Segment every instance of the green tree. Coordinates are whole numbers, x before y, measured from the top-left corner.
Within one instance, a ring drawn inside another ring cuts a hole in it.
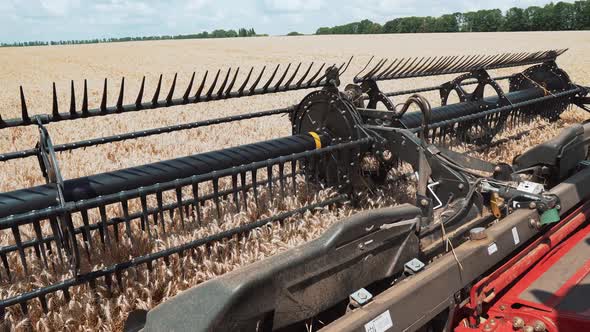
[[[524,9],[514,7],[509,9],[506,13],[504,21],[503,30],[508,31],[524,31],[528,30],[528,18],[525,14]]]
[[[457,17],[457,15],[453,14],[446,14],[448,15],[443,15],[440,17],[436,18],[435,26],[434,27],[434,32],[455,32],[459,31],[459,23]]]

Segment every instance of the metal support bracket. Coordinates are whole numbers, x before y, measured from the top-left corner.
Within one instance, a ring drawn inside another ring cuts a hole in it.
[[[43,175],[47,183],[55,186],[57,194],[56,198],[58,206],[64,208],[66,204],[64,196],[64,183],[56,156],[52,141],[48,131],[39,118],[34,118],[38,127],[40,137],[36,147],[37,151],[37,155]],[[76,241],[73,222],[69,213],[65,213],[58,216],[58,233],[60,242],[62,247],[66,252],[70,260],[70,264],[73,272],[76,276],[80,266],[80,258],[79,249]]]

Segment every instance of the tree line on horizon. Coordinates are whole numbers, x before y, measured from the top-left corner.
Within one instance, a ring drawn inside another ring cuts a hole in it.
[[[107,38],[100,38],[81,40],[40,41],[33,41],[9,43],[0,43],[0,47],[16,47],[35,46],[58,45],[67,45],[88,44],[101,43],[122,42],[137,41],[160,40],[189,39],[221,38],[244,37],[250,37],[259,36],[252,27],[251,29],[241,28],[236,31],[232,29],[228,30],[219,29],[209,32],[205,31],[195,34],[188,34],[155,36],[135,37]]]
[[[339,34],[369,34],[392,33],[419,33],[442,32],[486,32],[509,31],[550,31],[573,30],[590,30],[590,0],[579,0],[572,3],[562,2],[548,4],[542,7],[532,6],[523,9],[515,7],[508,9],[505,14],[499,9],[491,9],[460,13],[447,14],[437,17],[428,16],[422,17],[415,16],[398,18],[389,21],[382,25],[367,19],[357,22],[331,27],[322,27],[316,30],[316,35]]]
[[[460,13],[446,14],[438,17],[428,16],[415,16],[398,18],[388,21],[383,25],[367,19],[360,21],[332,27],[321,27],[316,31],[315,35],[342,34],[368,34],[403,33],[460,32],[532,31],[590,30],[590,0],[578,0],[572,3],[566,2],[550,3],[542,7],[538,6],[532,6],[525,8],[512,7],[504,13],[499,9],[490,9]],[[228,30],[219,29],[209,32],[205,31],[194,34],[112,38],[100,38],[81,40],[34,41],[7,43],[0,43],[0,47],[12,47],[85,44],[119,42],[160,40],[221,38],[265,36],[268,34],[257,34],[254,29],[241,28],[236,31],[232,29]],[[301,36],[300,32],[292,31],[286,36]]]

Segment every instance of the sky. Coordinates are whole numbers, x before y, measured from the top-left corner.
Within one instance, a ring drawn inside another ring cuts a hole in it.
[[[279,35],[294,31],[305,33],[314,33],[318,27],[343,24],[367,18],[380,23],[402,16],[438,16],[442,14],[494,8],[506,9],[517,6],[543,5],[551,1],[543,0],[453,0],[449,1],[419,0],[0,0],[0,42],[40,40],[44,41],[134,36],[166,35],[185,34],[222,29],[254,28],[257,33]]]

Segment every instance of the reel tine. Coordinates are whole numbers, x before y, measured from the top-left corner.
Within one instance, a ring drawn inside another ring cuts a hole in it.
[[[256,209],[258,210],[259,208],[258,192],[257,185],[257,170],[256,168],[251,170],[251,177],[253,193],[254,200]]]
[[[384,69],[378,74],[375,77],[375,79],[380,79],[386,73],[390,71],[390,70],[395,64],[397,60],[397,58],[396,58]]]
[[[528,58],[528,54],[525,52],[521,52],[523,53],[519,53],[519,55],[516,61],[518,61],[520,63],[524,61]]]
[[[70,108],[69,112],[72,117],[74,117],[77,115],[76,110],[76,106],[75,91],[74,82],[75,81],[71,80],[71,93],[70,104]]]
[[[267,169],[267,183],[269,195],[269,199],[271,202],[271,204],[274,200],[273,189],[273,166],[275,166],[271,164],[266,167]]]
[[[322,63],[322,64],[318,70],[309,80],[306,84],[307,87],[312,87],[316,78],[321,72],[324,67],[325,67],[326,63]],[[317,84],[316,82],[315,84]]]
[[[185,227],[185,218],[183,209],[182,190],[180,186],[177,186],[175,190],[178,208],[181,221],[181,225],[184,230]]]
[[[365,65],[354,77],[354,79],[355,81],[360,80],[359,75],[364,72],[365,69],[367,68],[374,58],[374,56],[371,56],[371,57],[367,63]]]
[[[216,86],[220,73],[221,70],[219,68],[214,79],[207,93],[206,94],[207,100],[211,100],[212,94]]]
[[[48,268],[48,262],[46,254],[45,249],[43,246],[43,241],[44,239],[39,220],[35,220],[33,223],[33,226],[36,238],[39,244],[36,245],[36,249],[38,252],[38,257],[40,253],[40,257],[42,261],[45,268]]]
[[[264,93],[268,92],[268,88],[274,79],[277,72],[280,66],[281,65],[277,65],[272,73],[270,77],[267,81],[263,87],[262,92],[263,90],[263,94]]]
[[[22,86],[21,85],[19,89],[20,91],[21,110],[21,114],[23,121],[28,122],[30,122],[26,100]]]
[[[93,245],[93,244],[90,232],[90,226],[88,214],[87,210],[82,209],[84,210],[80,210],[83,223],[83,233],[87,239],[88,246],[92,251]],[[87,254],[88,260],[89,262],[93,261],[91,259],[90,253],[87,249]]]
[[[512,62],[517,64],[521,64],[522,62],[522,54],[520,53],[512,53],[514,54],[503,62],[507,63],[511,63]]]
[[[121,202],[121,207],[123,210],[123,220],[125,220],[125,231],[129,240],[133,241],[133,236],[131,232],[131,224],[129,220],[129,203],[126,199],[122,199]]]
[[[422,74],[425,75],[431,74],[432,73],[436,71],[436,70],[440,65],[442,63],[445,61],[446,57],[442,56],[437,56],[439,57],[435,57],[435,59],[431,65],[427,68],[423,70]]]
[[[311,63],[307,69],[304,74],[299,80],[296,84],[296,88],[299,88],[304,81],[307,76],[309,73],[314,64],[314,62],[311,62]]]
[[[140,197],[140,202],[142,211],[141,214],[141,221],[145,230],[146,230],[148,234],[148,238],[152,239],[151,227],[150,227],[148,215],[147,202],[147,198],[145,194],[141,192]]]
[[[175,73],[170,89],[166,98],[166,105],[171,105],[175,89],[176,86],[177,76],[179,74]]]
[[[297,165],[297,161],[294,159],[292,159],[291,162],[291,171],[292,189],[292,195],[296,195],[297,191],[296,172]]]
[[[449,65],[458,57],[456,56],[451,56],[447,58],[447,60],[442,63],[440,67],[435,74],[444,74],[449,73]]]
[[[380,69],[381,69],[384,64],[388,61],[388,60],[384,58],[380,60],[379,60],[376,65],[363,76],[362,80],[371,79],[372,79],[374,74]]]
[[[225,92],[225,96],[223,97],[227,98],[229,97],[232,91],[233,87],[235,84],[237,77],[239,73],[240,67],[238,67],[235,72],[233,77],[228,87]]]
[[[225,77],[216,95],[216,99],[220,99],[224,97],[224,91],[225,87],[227,84],[229,77],[231,74],[231,66],[226,73]]]
[[[408,73],[408,75],[414,75],[423,73],[424,69],[428,67],[434,61],[435,57],[429,57],[419,66],[418,66]]]
[[[120,90],[116,106],[117,111],[120,112],[123,110],[124,89],[125,83],[125,79],[123,76],[121,82]]]
[[[455,67],[459,61],[464,57],[461,56],[452,56],[446,64],[445,62],[444,68],[441,72],[445,74],[450,73],[454,73],[456,72]]]
[[[190,80],[186,90],[185,89],[185,93],[183,95],[183,102],[184,104],[188,103],[189,99],[190,92],[191,92],[195,77],[196,73],[197,72],[193,72]]]
[[[198,225],[201,225],[201,211],[200,207],[199,196],[198,183],[194,182],[193,182],[191,186],[193,197],[193,206],[196,211],[196,216]]]
[[[99,230],[100,233],[103,246],[105,245],[110,246],[111,244],[109,231],[108,233],[108,221],[106,212],[106,208],[104,205],[100,205],[102,206],[99,206],[99,212],[101,221],[100,222],[101,224]]]
[[[28,274],[29,268],[28,270],[28,265],[26,259],[26,255],[25,250],[23,246],[21,235],[18,226],[12,226],[11,229],[15,243],[18,249],[21,262],[22,265],[24,269],[25,274]]]
[[[392,74],[402,65],[402,61],[404,61],[404,58],[397,58],[392,62],[396,63],[392,68],[385,73],[383,74],[382,78],[387,79],[392,78]]]
[[[554,51],[556,52],[554,57],[553,58],[557,57],[563,54],[569,50],[569,48],[566,48],[558,50]]]
[[[264,66],[259,74],[257,78],[250,88],[248,94],[251,95],[255,91],[256,87],[260,81],[266,68],[266,66]]]
[[[291,76],[285,83],[285,88],[288,88],[296,76],[300,68],[302,63],[300,62],[297,66],[295,70]]]
[[[251,68],[246,78],[238,90],[238,94],[239,96],[243,96],[243,93],[246,86],[250,78],[253,71],[254,67],[251,67]]]
[[[274,91],[279,91],[281,84],[285,78],[291,66],[291,63],[289,63],[286,69],[279,79],[274,87]]]
[[[238,193],[238,187],[237,174],[232,174],[231,178],[232,186],[232,193],[234,204],[238,213],[241,209],[239,201]]]
[[[279,170],[279,175],[280,192],[280,196],[281,200],[284,200],[285,198],[285,181],[284,168],[284,164],[283,162],[279,162],[278,166]]]
[[[142,106],[142,101],[144,92],[145,84],[145,76],[143,76],[139,91],[135,102],[136,107],[141,108]]]
[[[244,211],[247,211],[248,209],[248,203],[247,199],[248,195],[247,181],[246,176],[247,176],[246,172],[242,172],[244,171],[240,172],[240,182],[242,190],[242,194],[243,206]]]
[[[410,68],[415,68],[414,64],[415,63],[416,63],[416,67],[424,58],[425,57],[420,58],[420,61],[416,56],[409,65],[408,65],[403,69],[401,71],[398,75],[398,76],[403,77],[410,71]],[[417,61],[418,59],[418,62],[415,61]],[[414,67],[412,67],[413,65]]]
[[[157,106],[162,83],[163,74],[160,74],[156,89],[154,95],[152,99],[152,104],[153,106]]]
[[[201,94],[203,90],[204,86],[205,85],[208,73],[208,71],[206,71],[202,79],[202,81],[195,95],[195,102],[199,102],[201,97]]]
[[[481,55],[479,55],[476,59],[465,68],[465,71],[471,71],[477,68],[481,65],[480,64],[484,63],[489,56]]]
[[[61,232],[60,232],[58,223],[56,218],[54,217],[50,217],[50,225],[53,235],[55,239],[56,246],[56,250],[58,254],[58,257],[60,264],[63,263],[63,254],[62,250],[63,246],[63,238]]]
[[[163,196],[162,191],[157,191],[156,194],[157,207],[159,212],[154,214],[154,220],[156,220],[157,216],[158,215],[159,215],[160,223],[161,224],[163,233],[166,234],[165,220],[163,212]]]
[[[218,219],[221,219],[222,213],[221,215],[221,210],[219,194],[219,178],[214,178],[212,181],[213,189],[214,201],[216,209]]]
[[[12,277],[10,268],[8,260],[8,258],[5,253],[0,253],[0,256],[6,273],[7,279],[10,281],[12,281]]]
[[[499,57],[503,55],[500,54],[498,55],[491,55],[484,58],[481,62],[477,63],[477,66],[473,68],[473,70],[482,69],[486,68],[487,64],[488,64],[494,60],[494,59]]]
[[[395,70],[392,70],[388,76],[390,78],[396,78],[398,77],[398,73],[414,58],[406,58],[408,59],[403,59],[396,65]]]
[[[452,72],[457,72],[465,57],[466,56],[459,56],[453,60],[449,65],[449,71]]]
[[[346,64],[343,70],[342,71],[342,67],[341,65],[338,69],[339,75],[343,75],[347,70],[349,66],[353,59],[353,57],[352,55]]]
[[[83,93],[82,110],[82,114],[84,115],[88,115],[88,96],[87,81],[88,80],[84,79]]]
[[[105,112],[107,108],[107,91],[108,83],[107,78],[105,78],[104,82],[103,93],[100,108],[101,112]],[[57,101],[57,99],[54,100]],[[57,107],[57,104],[56,105]]]
[[[504,61],[504,60],[509,58],[511,54],[510,53],[507,53],[503,54],[497,55],[488,60],[482,67],[483,68],[493,68],[497,66],[501,66],[501,65]]]
[[[311,84],[314,84],[309,86],[319,86],[322,82],[327,76],[328,74],[328,70],[331,68],[337,68],[335,63],[324,70],[324,72],[321,76],[314,80],[316,81]]]
[[[52,115],[55,117],[60,117],[58,103],[56,88],[55,82],[53,82],[52,91],[53,92],[52,99]]]
[[[479,55],[466,56],[462,63],[458,66],[458,70],[464,72],[462,71],[466,71],[466,69],[470,67],[471,63],[475,62]]]

